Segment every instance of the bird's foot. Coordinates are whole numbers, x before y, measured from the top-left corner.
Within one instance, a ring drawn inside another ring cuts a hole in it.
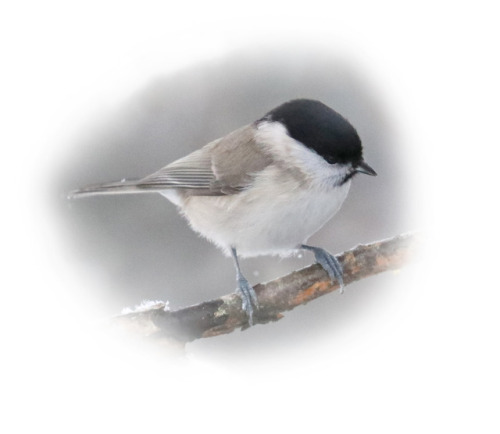
[[[242,301],[242,308],[246,313],[248,317],[249,326],[253,326],[253,318],[254,306],[258,309],[258,303],[256,294],[253,288],[250,284],[245,277],[241,276],[238,279],[238,290],[237,290],[240,294]]]
[[[343,271],[342,266],[335,256],[334,256],[322,248],[304,245],[302,245],[301,248],[312,251],[315,256],[316,262],[322,266],[327,272],[329,276],[332,280],[338,280],[340,293],[344,293]]]

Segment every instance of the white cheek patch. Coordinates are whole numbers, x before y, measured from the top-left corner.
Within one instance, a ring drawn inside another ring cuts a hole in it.
[[[322,184],[337,185],[341,184],[352,169],[351,164],[330,164],[321,156],[298,141],[290,137],[285,126],[279,122],[272,122],[264,121],[257,126],[256,141],[275,157],[277,161],[282,161],[302,171],[310,181]]]

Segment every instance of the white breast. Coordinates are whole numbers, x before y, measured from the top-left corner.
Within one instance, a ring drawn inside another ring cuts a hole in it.
[[[286,255],[303,243],[326,223],[339,209],[347,195],[349,188],[349,182],[339,187],[327,189],[304,189],[292,180],[268,183],[276,180],[276,168],[266,170],[252,189],[235,195],[214,197],[206,196],[194,196],[187,199],[183,207],[183,212],[194,229],[227,252],[231,246],[235,247],[241,256],[255,256],[263,254],[277,254]]]

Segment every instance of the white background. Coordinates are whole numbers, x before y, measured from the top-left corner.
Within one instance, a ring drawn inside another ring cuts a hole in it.
[[[414,4],[387,1],[311,2],[187,2],[181,5],[164,2],[25,2],[1,7],[1,75],[3,203],[2,222],[2,352],[1,365],[4,432],[124,432],[155,429],[180,432],[197,430],[250,432],[275,430],[363,432],[378,430],[386,432],[498,432],[499,380],[498,368],[499,287],[496,269],[498,258],[498,96],[498,27],[492,2],[421,2]],[[408,152],[420,225],[429,241],[421,262],[396,276],[398,287],[394,297],[340,331],[332,341],[323,338],[287,351],[250,354],[225,360],[192,354],[175,362],[142,349],[134,350],[88,333],[82,325],[86,317],[85,300],[73,298],[67,288],[93,286],[98,279],[90,273],[85,278],[68,257],[50,202],[49,182],[53,169],[71,152],[66,143],[105,112],[117,106],[153,77],[237,50],[277,42],[292,44],[305,40],[322,45],[358,64],[388,97]]]

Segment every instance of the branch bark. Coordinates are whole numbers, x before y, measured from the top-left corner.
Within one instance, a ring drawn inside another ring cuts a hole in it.
[[[185,342],[232,332],[237,328],[246,329],[248,325],[246,314],[241,308],[241,299],[235,292],[220,298],[173,311],[168,310],[165,303],[158,302],[147,308],[127,313],[113,318],[113,323],[133,329],[143,336]],[[269,282],[256,285],[254,288],[258,298],[259,308],[254,314],[254,323],[262,324],[281,319],[284,312],[338,289],[338,283],[333,284],[321,266],[315,264]],[[415,249],[415,242],[418,237],[414,234],[402,234],[389,239],[365,245],[360,245],[337,256],[343,267],[345,286],[353,282],[385,271],[397,269],[403,266]]]

